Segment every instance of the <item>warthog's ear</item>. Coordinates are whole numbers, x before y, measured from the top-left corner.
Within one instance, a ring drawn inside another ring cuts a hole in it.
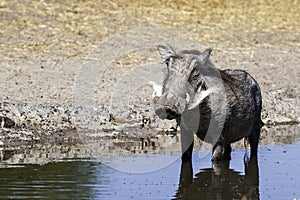
[[[172,47],[168,46],[158,45],[157,49],[161,56],[161,60],[162,58],[163,62],[167,62],[170,57],[175,54],[174,49],[173,51]]]
[[[212,49],[210,48],[208,49],[207,49],[199,55],[200,61],[203,63],[201,64],[206,64],[209,60],[210,55],[212,51]]]

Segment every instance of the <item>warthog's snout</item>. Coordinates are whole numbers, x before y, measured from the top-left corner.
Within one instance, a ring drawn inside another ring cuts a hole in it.
[[[157,108],[155,111],[156,114],[162,119],[166,119],[170,120],[175,119],[178,115],[175,111],[169,108],[163,107],[159,107],[161,108]]]
[[[167,119],[171,120],[174,119],[182,114],[182,112],[184,112],[186,104],[185,100],[179,97],[171,96],[173,97],[167,97],[163,95],[159,97],[157,96],[154,97],[154,104],[155,112],[159,117],[163,119]]]
[[[168,88],[164,88],[158,84],[152,81],[147,82],[152,86],[154,90],[153,97],[155,112],[159,117],[163,119],[167,119],[171,120],[174,119],[182,114],[186,108],[187,104],[190,100],[190,95],[187,93],[185,94],[181,92],[176,92],[178,91]]]

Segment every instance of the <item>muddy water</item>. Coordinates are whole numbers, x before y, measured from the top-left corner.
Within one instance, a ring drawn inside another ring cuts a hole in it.
[[[195,150],[192,163],[182,163],[177,152],[165,151],[156,147],[147,149],[147,144],[143,141],[143,151],[136,153],[139,148],[133,148],[141,144],[132,142],[130,152],[135,149],[135,155],[126,155],[117,148],[110,147],[112,154],[104,153],[107,157],[103,160],[103,155],[96,157],[97,153],[106,152],[102,144],[97,145],[100,150],[92,153],[83,145],[73,147],[61,146],[40,146],[38,152],[32,147],[13,149],[1,149],[0,178],[0,199],[136,199],[300,199],[300,154],[300,134],[298,128],[292,127],[267,143],[260,145],[258,159],[247,159],[248,153],[245,149],[237,148],[232,153],[232,159],[229,163],[223,162],[213,166],[210,161],[211,155]],[[136,163],[131,165],[132,170],[146,168],[150,165],[156,166],[155,170],[149,169],[139,173],[125,172],[127,168],[121,168],[117,171],[115,166],[109,163],[126,163]],[[92,150],[96,148],[96,144],[90,145]],[[125,149],[129,151],[129,147],[125,145]],[[145,165],[140,165],[141,160]],[[287,132],[292,130],[297,132]],[[119,142],[114,144],[124,144]]]

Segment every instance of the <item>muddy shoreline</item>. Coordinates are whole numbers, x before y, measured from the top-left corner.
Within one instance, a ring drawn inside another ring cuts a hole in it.
[[[98,126],[85,128],[81,127],[81,123],[75,120],[75,116],[79,113],[70,106],[52,105],[41,105],[30,106],[27,104],[12,104],[8,102],[0,103],[1,117],[1,130],[0,135],[1,147],[9,148],[24,145],[44,144],[67,145],[84,143],[91,140],[115,140],[126,141],[126,139],[139,141],[148,138],[156,138],[161,135],[172,137],[181,132],[177,129],[175,120],[171,121],[161,120],[154,115],[150,116],[147,112],[140,111],[140,115],[134,116],[130,116],[129,118],[115,117],[112,115],[103,116],[101,111],[97,114],[101,117],[92,119]],[[276,118],[270,118],[265,109],[261,116],[268,116],[262,119],[265,124],[262,130],[262,138],[272,137],[273,132],[272,129],[283,129],[292,126],[299,127],[299,123],[298,118],[289,118],[285,116],[275,115],[271,112]],[[90,119],[84,123],[92,123]]]

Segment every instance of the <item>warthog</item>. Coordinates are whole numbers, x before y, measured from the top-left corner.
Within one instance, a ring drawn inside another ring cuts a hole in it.
[[[222,159],[230,159],[231,149],[230,144],[244,138],[248,139],[251,149],[251,156],[256,156],[260,135],[260,129],[262,125],[261,117],[262,101],[260,88],[257,82],[246,72],[242,70],[222,70],[215,68],[209,59],[212,50],[208,49],[203,52],[195,50],[175,52],[172,47],[158,45],[158,51],[163,61],[167,66],[162,87],[158,90],[156,85],[154,100],[155,113],[162,119],[176,120],[180,127],[181,133],[182,160],[191,160],[193,148],[194,133],[202,140],[213,144],[213,149],[212,160],[215,161]]]

